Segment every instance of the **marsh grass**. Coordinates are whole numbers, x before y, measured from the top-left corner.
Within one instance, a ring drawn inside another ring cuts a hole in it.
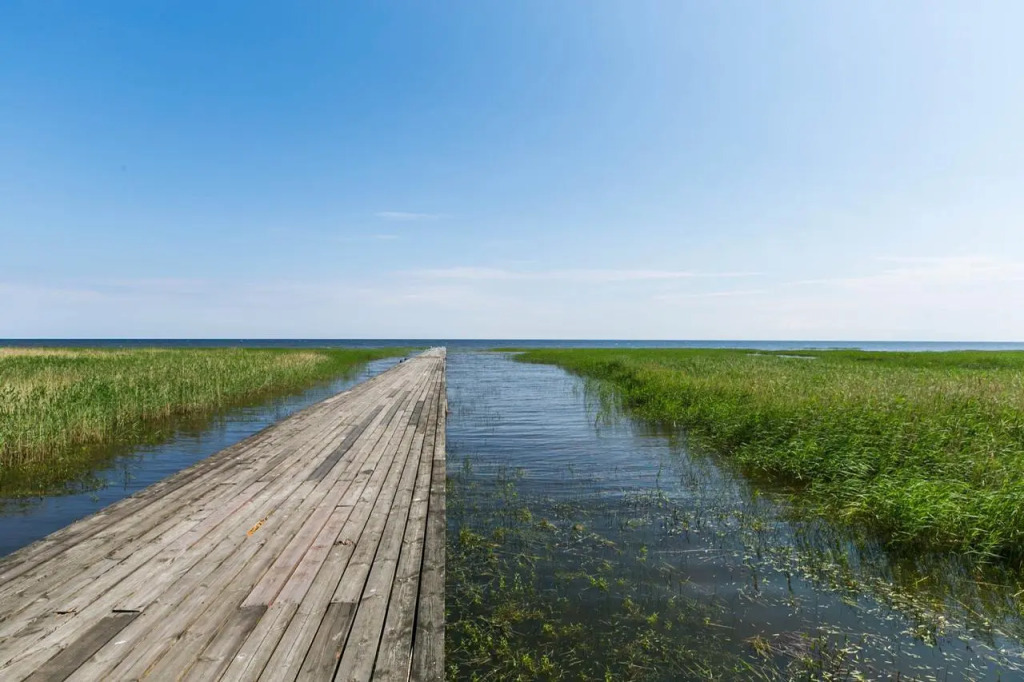
[[[976,560],[1024,566],[1024,352],[885,353],[854,351],[801,351],[799,358],[777,353],[737,350],[543,349],[516,355],[520,361],[555,365],[613,388],[614,399],[632,416],[682,429],[696,446],[723,454],[749,473],[793,486],[811,510],[841,522],[867,528],[891,548],[906,552],[954,552]]]
[[[0,497],[26,497],[71,490],[94,468],[97,459],[109,453],[108,447],[159,442],[181,426],[233,407],[258,403],[270,397],[296,391],[350,373],[367,361],[406,353],[400,349],[335,350],[235,349],[143,349],[121,350],[46,348],[0,348]]]

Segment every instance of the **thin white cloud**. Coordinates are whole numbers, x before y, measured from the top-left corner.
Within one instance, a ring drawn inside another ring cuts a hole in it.
[[[108,300],[121,300],[132,297],[160,296],[165,297],[184,296],[184,297],[208,294],[213,284],[206,279],[174,278],[126,278],[122,279],[102,278],[85,281],[71,281],[54,284],[42,284],[30,282],[0,282],[0,297],[9,297],[8,300],[30,300],[44,302],[63,302]]]
[[[200,278],[193,278],[156,277],[152,278],[139,278],[99,280],[96,284],[101,288],[117,293],[152,293],[166,295],[196,295],[208,293],[212,283],[208,280]]]
[[[420,221],[435,220],[441,218],[441,214],[422,213],[398,211],[381,211],[374,214],[377,218],[385,220],[396,221]]]
[[[469,266],[459,266],[448,268],[419,270],[408,273],[415,276],[432,279],[483,281],[522,280],[545,281],[563,281],[593,283],[677,280],[699,278],[726,278],[749,277],[759,274],[751,272],[707,272],[635,269],[576,269],[554,270],[520,271],[496,268]]]
[[[743,290],[731,290],[691,293],[670,293],[653,296],[653,300],[665,302],[683,302],[702,299],[723,298],[750,296],[754,296],[769,293],[767,289],[747,289]]]
[[[19,305],[28,308],[56,303],[79,304],[102,299],[105,295],[94,286],[55,286],[13,282],[0,282],[0,301],[4,302],[3,310],[7,311],[7,306]]]
[[[958,285],[987,282],[1015,282],[1024,281],[1024,263],[986,256],[906,257],[885,256],[877,258],[879,262],[892,264],[898,267],[889,267],[875,273],[856,276],[800,280],[787,283],[791,285],[834,285],[856,289],[898,289],[912,287]]]
[[[348,235],[335,237],[334,241],[345,243],[352,243],[374,241],[392,241],[399,240],[401,237],[395,234],[370,234],[368,235]]]
[[[450,336],[489,338],[741,338],[983,340],[1024,338],[1024,312],[1015,303],[1024,299],[1024,264],[995,258],[876,260],[877,273],[816,282],[817,286],[774,287],[760,280],[651,279],[653,270],[621,295],[579,297],[570,286],[555,286],[549,278],[523,287],[519,269],[486,269],[471,276],[498,279],[492,282],[463,278],[376,277],[333,280],[254,280],[249,282],[166,278],[53,282],[41,284],[0,281],[0,337],[226,337],[397,338]],[[578,271],[542,271],[547,276],[580,276]],[[615,282],[638,270],[615,271]],[[673,304],[678,314],[665,314]]]

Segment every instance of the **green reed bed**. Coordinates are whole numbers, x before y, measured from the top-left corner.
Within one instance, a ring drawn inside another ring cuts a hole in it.
[[[227,408],[257,403],[271,396],[297,391],[346,374],[372,359],[404,354],[405,350],[389,349],[342,350],[228,349],[135,349],[131,350],[0,348],[0,496],[22,497],[59,492],[92,470],[104,447],[156,442],[166,437],[182,422],[212,415]]]
[[[551,349],[529,351],[516,357],[523,362],[553,364],[597,382],[598,390],[609,391],[625,410],[640,418],[683,428],[693,445],[728,456],[746,471],[798,487],[801,498],[817,511],[847,523],[868,527],[893,548],[911,551],[949,551],[1024,566],[1024,352],[885,353],[854,351],[810,351],[770,353],[741,350]]]

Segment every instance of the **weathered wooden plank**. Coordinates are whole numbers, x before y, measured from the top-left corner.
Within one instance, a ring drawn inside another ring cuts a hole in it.
[[[412,680],[441,680],[444,668],[444,619],[446,506],[445,494],[446,474],[446,445],[445,422],[448,407],[445,381],[440,390],[439,422],[436,434],[426,536],[417,610],[416,627],[413,644]]]
[[[114,607],[126,610],[139,610],[146,604],[109,603],[108,592],[114,586],[109,579],[89,585],[83,593],[94,601],[82,611],[83,618],[62,619],[54,627],[48,629],[46,619],[31,622],[28,629],[18,633],[19,641],[27,645],[16,658],[27,656],[33,652],[33,645],[26,635],[39,634],[44,637],[43,646],[47,646],[46,641],[59,646],[62,640],[74,636],[76,627],[80,629],[88,626],[89,619],[94,613],[107,611]],[[141,588],[152,594],[168,582],[177,574],[158,564],[143,564],[151,575],[149,580],[145,574],[134,575],[129,569],[135,569],[139,563],[138,557],[149,557],[153,555],[146,544],[131,555],[127,575],[115,583],[120,595],[130,594],[131,589]],[[191,554],[195,557],[201,557],[203,553],[201,549]],[[178,531],[187,529],[187,526],[177,523]],[[173,540],[176,535],[167,536],[164,540]],[[57,610],[66,611],[71,609],[58,606]],[[159,548],[158,541],[154,546]],[[91,608],[91,613],[86,611]]]
[[[313,541],[332,514],[335,505],[340,504],[343,496],[348,491],[348,487],[334,486],[320,504],[298,535],[294,537],[285,552],[280,555],[272,568],[247,598],[245,604],[250,605],[262,603],[269,604],[291,576],[292,569],[297,568],[306,555]],[[364,450],[370,454],[379,441],[379,434],[377,438],[369,439]],[[349,468],[341,472],[341,479],[349,482],[356,479],[352,476],[345,476]],[[322,482],[324,477],[315,478],[311,475],[308,480]],[[316,561],[316,554],[309,560]],[[390,413],[395,414],[397,409]]]
[[[400,476],[408,460],[415,434],[415,425],[409,425],[403,433],[397,451],[391,459],[389,467],[379,466],[377,476],[386,471],[387,475],[382,482],[368,487],[358,502],[358,515],[353,514],[353,521],[345,526],[340,537],[342,542],[351,549],[346,557],[346,563],[338,567],[343,571],[339,581],[339,572],[333,570],[330,578],[324,582],[324,587],[334,593],[334,600],[348,603],[354,612],[356,599],[365,584],[369,568],[380,542],[380,530],[383,524],[381,510],[392,505]],[[307,670],[320,670],[329,664],[311,657],[307,654],[303,667]],[[316,607],[316,602],[310,607],[306,601],[302,606],[312,612]],[[269,677],[266,679],[288,679],[287,675],[279,678]],[[330,665],[336,666],[336,660]],[[351,596],[346,595],[347,589]]]
[[[176,475],[0,561],[0,613],[0,679],[47,678],[78,680],[133,679],[220,679],[224,680],[340,678],[408,679],[410,668],[428,672],[422,679],[440,678],[444,657],[418,655],[420,644],[443,636],[444,352],[433,349],[347,392],[328,399]],[[433,512],[441,511],[441,554],[432,549],[438,527]],[[424,622],[440,603],[441,624]],[[434,600],[432,607],[417,603],[425,595]]]
[[[271,605],[271,612],[275,618],[261,622],[254,634],[247,640],[224,676],[225,680],[251,679],[260,674],[270,658],[277,650],[287,629],[294,630],[292,617],[297,609],[291,609],[286,622],[281,615],[284,605],[280,600]],[[398,436],[402,433],[397,426],[404,417],[398,410],[404,403],[397,403],[389,413],[391,418],[387,422],[387,437],[382,446],[375,447],[366,460],[358,464],[360,469],[356,475],[355,485],[351,486],[338,506],[351,507],[361,497],[367,486],[374,486],[374,481],[388,468],[377,464],[389,448],[397,447]],[[325,571],[321,569],[314,581],[312,589],[314,604],[313,609],[322,608],[329,599],[335,587],[325,575]],[[351,551],[351,542],[336,539],[327,563],[331,566],[340,562],[343,570]],[[303,585],[292,583],[292,591],[283,597],[287,601],[298,601]],[[358,522],[361,511],[357,504],[346,522],[345,526]],[[307,600],[302,609],[304,616],[309,617],[310,608]],[[403,400],[409,397],[408,390],[402,393]]]
[[[267,609],[266,614],[236,651],[224,673],[219,679],[223,682],[257,679],[263,671],[279,640],[281,635],[291,622],[298,610],[298,605],[280,602],[276,602]]]
[[[267,607],[261,605],[238,608],[220,629],[214,641],[204,649],[196,664],[191,667],[184,679],[199,682],[218,679],[230,663],[241,642],[246,639],[267,611]]]
[[[422,561],[430,488],[434,445],[436,436],[438,399],[432,399],[429,406],[427,419],[422,423],[425,429],[425,436],[421,448],[420,461],[399,560],[375,665],[373,679],[385,681],[408,680],[412,661],[413,633]]]
[[[327,605],[326,613],[318,628],[301,670],[296,679],[313,682],[318,682],[332,679],[348,636],[355,610],[355,605],[351,603],[332,602]]]
[[[402,469],[399,484],[392,502],[387,508],[380,506],[373,513],[387,516],[375,555],[372,560],[346,647],[342,655],[335,678],[347,681],[369,679],[375,662],[399,557],[403,536],[408,519],[413,488],[418,473],[424,435],[419,429],[419,420],[423,412],[423,402],[418,402],[415,414],[417,421],[409,423],[413,444],[408,458]]]
[[[173,671],[190,664],[206,645],[218,622],[227,617],[237,607],[308,517],[302,508],[315,509],[334,481],[328,480],[315,485],[300,475],[298,488],[288,488],[279,511],[274,517],[268,516],[267,527],[261,529],[270,538],[265,544],[237,559],[233,556],[228,568],[222,568],[202,583],[203,590],[217,589],[217,599],[205,600],[190,593],[170,611],[169,620],[161,626],[160,636],[147,638],[147,650],[136,656],[136,662],[126,661],[112,671],[115,677],[131,677],[138,674],[166,675]],[[156,665],[141,669],[142,661],[158,658]]]
[[[269,548],[247,558],[241,567],[234,567],[230,570],[221,570],[202,584],[206,589],[212,584],[221,591],[216,600],[208,603],[191,595],[171,612],[169,621],[163,625],[159,636],[148,638],[148,650],[129,665],[128,659],[112,672],[114,677],[132,677],[143,674],[164,677],[190,664],[206,645],[218,622],[229,616],[262,575],[267,574],[271,564],[286,546],[295,546],[289,542],[308,519],[309,510],[321,508],[325,495],[331,497],[328,507],[336,501],[338,492],[334,490],[334,477],[327,477],[306,493],[290,496],[285,504],[289,509],[289,517],[276,528],[267,530],[273,533],[267,544]],[[143,669],[140,663],[158,657],[155,664]],[[300,485],[300,489],[314,485],[312,481],[305,480]],[[308,510],[293,512],[298,507]]]
[[[347,563],[352,554],[352,546],[362,546],[365,553],[369,544],[379,541],[376,535],[358,529],[364,528],[367,519],[381,499],[388,499],[388,492],[393,486],[391,482],[397,478],[406,459],[410,442],[407,436],[415,427],[411,421],[406,420],[404,430],[396,429],[393,433],[401,438],[400,442],[391,444],[382,454],[373,476],[357,499],[350,500],[356,505],[352,515],[338,536],[343,550],[335,554],[336,561],[317,576],[317,584],[312,591],[311,598],[303,600],[298,613],[284,633],[261,679],[266,680],[285,680],[294,678],[317,631],[317,627],[324,614],[325,603],[329,601],[338,583],[338,576],[347,569]],[[411,398],[415,401],[421,395],[418,393]]]
[[[75,641],[40,667],[27,678],[25,682],[55,682],[65,680],[101,647],[109,641],[129,623],[139,615],[137,612],[120,612],[104,617],[87,630]]]
[[[144,589],[149,590],[159,589],[161,585],[167,583],[175,574],[164,567],[157,567],[163,570],[158,570],[155,576],[150,580],[141,580],[134,573],[129,580],[123,581],[118,586],[122,595],[131,588],[133,589],[142,582]],[[73,625],[77,622],[79,627],[85,627],[91,614],[83,613],[83,618],[77,620],[61,621],[55,630],[51,633],[43,633],[49,635],[50,646],[59,645],[62,638],[74,637]],[[92,607],[93,611],[112,608],[103,597]],[[20,656],[24,657],[33,653],[33,649],[30,645]],[[142,607],[120,604],[120,608],[135,609]],[[192,552],[196,556],[202,556],[203,551]],[[62,634],[56,630],[65,630]],[[150,567],[151,571],[156,569]]]
[[[384,409],[383,405],[376,407],[371,413],[358,427],[348,434],[342,442],[310,475],[310,480],[322,480],[348,451],[377,415]]]

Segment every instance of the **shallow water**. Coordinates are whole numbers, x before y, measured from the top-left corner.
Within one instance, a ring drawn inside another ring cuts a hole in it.
[[[369,362],[351,375],[318,385],[300,393],[278,397],[256,406],[233,409],[202,422],[192,429],[182,429],[168,440],[158,445],[138,447],[112,456],[106,465],[94,472],[86,492],[23,500],[0,500],[0,556],[6,555],[109,505],[133,494],[217,452],[306,407],[379,374],[398,362],[398,358],[388,358]]]
[[[661,433],[601,408],[582,381],[554,367],[516,363],[499,353],[451,353],[448,370],[450,413],[448,424],[449,516],[449,675],[490,674],[497,679],[543,677],[541,664],[523,657],[533,650],[557,659],[567,645],[586,653],[548,663],[575,680],[603,669],[640,679],[731,678],[754,679],[820,678],[841,679],[1024,679],[1020,602],[1011,583],[982,585],[954,562],[925,565],[892,559],[869,540],[795,514],[786,492],[753,485],[712,456],[689,453],[681,435]],[[646,652],[648,669],[616,665],[616,657],[634,656],[638,648]],[[683,626],[647,628],[670,614]],[[683,649],[694,652],[688,659],[670,658]],[[649,628],[641,637],[621,630]],[[575,622],[590,634],[572,635]],[[635,617],[642,605],[646,620]]]

